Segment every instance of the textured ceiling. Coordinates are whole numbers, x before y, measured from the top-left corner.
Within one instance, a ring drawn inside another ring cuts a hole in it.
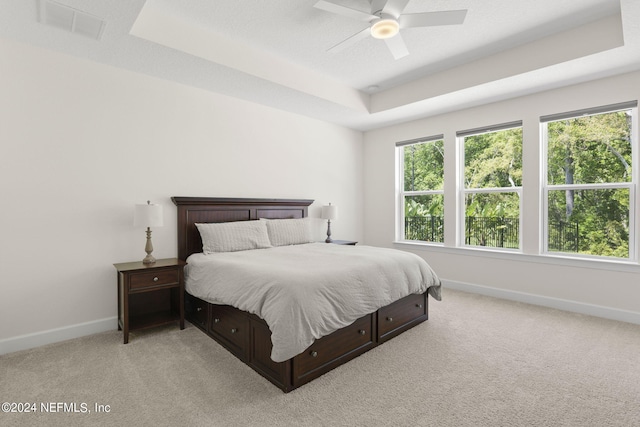
[[[340,52],[327,52],[328,48],[367,27],[367,23],[337,15],[313,7],[317,0],[60,0],[56,2],[104,19],[106,26],[99,41],[67,32],[38,22],[39,0],[0,0],[0,36],[99,62],[147,74],[354,128],[365,130],[568,84],[640,69],[640,0],[410,0],[404,12],[413,13],[468,9],[463,25],[402,29],[401,34],[411,54],[395,61],[384,42],[369,37]],[[349,7],[368,12],[370,7],[366,0],[331,0]]]

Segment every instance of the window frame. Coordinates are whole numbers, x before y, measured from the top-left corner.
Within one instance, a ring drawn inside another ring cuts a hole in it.
[[[465,182],[465,138],[471,136],[518,128],[522,129],[523,137],[522,144],[524,149],[524,134],[523,121],[519,120],[488,126],[470,129],[456,132],[456,144],[458,152],[457,174],[458,178],[457,193],[459,210],[457,227],[459,228],[457,246],[463,248],[471,248],[481,250],[486,250],[504,252],[513,252],[522,253],[523,249],[523,185],[511,187],[496,187],[474,188],[467,188]],[[519,217],[518,248],[505,248],[489,246],[470,245],[466,244],[466,198],[468,194],[501,194],[503,193],[517,193],[519,200]],[[523,163],[525,159],[521,159]]]
[[[397,179],[397,191],[396,210],[397,214],[396,229],[395,235],[397,241],[439,246],[444,246],[444,242],[438,242],[418,240],[410,240],[406,239],[405,230],[405,201],[406,197],[418,196],[441,195],[444,200],[445,194],[444,188],[441,190],[428,190],[406,191],[404,187],[404,177],[405,173],[404,156],[404,151],[406,147],[427,143],[439,141],[443,141],[444,148],[444,134],[438,134],[404,141],[396,142],[395,147],[397,160],[397,171],[396,175]]]
[[[638,101],[630,101],[617,104],[613,104],[543,116],[539,119],[540,145],[539,157],[541,169],[540,208],[540,255],[552,257],[560,257],[590,260],[618,261],[638,263],[638,246],[640,237],[635,235],[638,228],[638,212],[636,208],[637,200],[637,187],[639,175],[638,152],[640,148],[637,143],[638,127]],[[550,185],[548,179],[548,124],[557,121],[574,118],[619,112],[630,110],[631,118],[631,132],[630,139],[632,154],[632,168],[631,181],[627,182],[595,183],[566,184],[556,184]],[[566,190],[567,189],[580,190],[627,189],[629,193],[629,239],[628,243],[629,251],[628,258],[614,257],[557,251],[549,251],[549,192]]]

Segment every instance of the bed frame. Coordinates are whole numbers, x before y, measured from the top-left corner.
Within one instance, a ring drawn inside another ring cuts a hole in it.
[[[211,304],[185,292],[185,315],[187,319],[245,363],[285,392],[289,392],[428,319],[428,298],[426,293],[418,295],[410,295],[359,319],[350,325],[316,341],[302,353],[284,362],[277,363],[271,360],[271,333],[265,321],[254,315],[229,306]],[[171,197],[178,209],[178,257],[185,261],[190,254],[202,251],[202,242],[195,223],[227,222],[243,220],[297,218],[305,217],[313,200],[180,197]]]

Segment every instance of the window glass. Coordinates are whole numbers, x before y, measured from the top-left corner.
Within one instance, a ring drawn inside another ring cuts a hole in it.
[[[463,187],[464,199],[464,220],[464,245],[507,249],[520,249],[520,196],[522,181],[522,128],[518,127],[465,135],[462,139],[464,158]]]
[[[464,138],[464,156],[465,160],[464,173],[464,182],[465,188],[514,187],[522,185],[522,128],[517,128],[468,136]]]
[[[441,194],[432,195],[410,196],[405,197],[405,211],[404,232],[406,240],[413,240],[435,242],[444,242],[444,196]]]
[[[465,244],[475,246],[485,246],[499,248],[518,249],[520,232],[519,227],[519,214],[520,198],[518,193],[508,192],[498,193],[475,193],[467,194],[465,198],[465,209],[466,213],[465,224]]]
[[[630,193],[628,188],[615,189],[552,190],[548,194],[549,199],[548,208],[548,251],[553,252],[564,252],[624,258],[629,258],[629,207]]]
[[[632,165],[632,123],[634,109],[629,109],[565,118],[547,123],[543,127],[547,147],[546,232],[546,247],[548,252],[559,252],[582,255],[627,258],[632,257],[630,227],[633,220],[630,214],[634,201]]]
[[[418,144],[414,144],[404,147],[404,191],[410,191],[433,190],[442,190],[444,183],[444,140],[439,140]]]
[[[403,224],[400,239],[438,243],[444,243],[444,139],[435,139],[400,146],[402,163],[402,182]]]
[[[631,115],[629,110],[583,117],[579,117],[548,123],[547,128],[548,160],[547,167],[548,183],[552,185],[569,184],[630,182],[632,178],[631,139]]]

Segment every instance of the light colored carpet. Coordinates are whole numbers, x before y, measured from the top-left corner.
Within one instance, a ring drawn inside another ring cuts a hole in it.
[[[0,356],[0,399],[4,402],[35,402],[39,413],[0,413],[0,426],[64,425],[211,426],[640,426],[640,326],[617,322],[445,289],[442,302],[430,301],[430,320],[293,392],[285,394],[242,363],[192,325],[181,331],[175,325],[132,334],[130,343],[123,346],[121,333],[114,331]],[[86,404],[90,413],[40,413],[42,402]],[[110,413],[95,413],[95,404],[110,406]]]

